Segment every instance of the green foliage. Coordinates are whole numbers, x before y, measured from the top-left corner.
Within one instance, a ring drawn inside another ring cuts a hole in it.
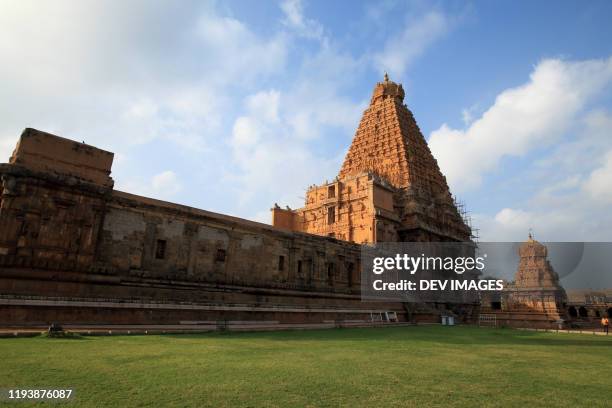
[[[75,407],[120,407],[140,406],[212,407],[389,406],[414,407],[431,406],[443,407],[506,406],[542,407],[559,406],[604,406],[609,403],[610,379],[612,375],[612,337],[549,333],[467,327],[418,326],[393,328],[185,335],[85,337],[77,342],[66,339],[19,338],[0,339],[1,372],[0,387],[37,387],[73,388]]]

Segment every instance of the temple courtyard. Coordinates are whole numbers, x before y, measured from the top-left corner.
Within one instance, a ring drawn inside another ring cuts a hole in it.
[[[70,388],[74,389],[73,405],[83,407],[116,406],[212,406],[217,407],[250,406],[527,406],[608,406],[612,371],[612,337],[577,334],[564,334],[475,327],[414,326],[410,327],[178,335],[87,336],[73,339],[27,338],[0,339],[1,373],[0,388]]]

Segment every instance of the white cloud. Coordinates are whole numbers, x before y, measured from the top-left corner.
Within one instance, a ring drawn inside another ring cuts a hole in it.
[[[572,192],[560,197],[560,203],[552,203],[546,206],[541,206],[532,201],[523,208],[504,208],[492,216],[485,214],[475,214],[473,220],[480,230],[480,240],[485,242],[504,241],[523,241],[527,236],[528,231],[532,228],[537,239],[542,241],[559,242],[567,241],[571,242],[580,241],[610,241],[609,232],[612,227],[612,218],[601,208],[600,204],[591,200],[584,200],[583,195]]]
[[[504,91],[496,99],[495,103],[465,130],[453,129],[444,124],[430,135],[429,144],[454,191],[464,191],[479,186],[485,173],[496,170],[499,161],[506,156],[521,156],[534,149],[543,147],[560,138],[577,119],[577,116],[583,109],[612,79],[612,58],[604,60],[592,60],[576,62],[557,60],[544,60],[536,66],[530,77],[530,81],[522,86]]]
[[[349,139],[356,125],[362,105],[345,96],[343,89],[352,90],[357,77],[364,72],[363,64],[324,37],[324,28],[318,21],[305,17],[303,3],[289,1],[282,4],[284,28],[267,35],[256,34],[246,23],[220,11],[216,3],[194,2],[178,6],[172,3],[59,1],[49,4],[25,0],[5,7],[0,15],[0,56],[11,64],[0,64],[0,111],[4,120],[0,124],[0,155],[8,158],[22,129],[27,126],[78,139],[116,153],[117,158],[130,158],[114,164],[113,175],[119,189],[166,199],[178,198],[201,207],[215,206],[220,211],[252,216],[275,200],[298,206],[306,185],[335,175],[341,157],[321,157],[310,140],[328,142],[332,136]],[[175,182],[176,175],[188,173],[183,182],[197,185],[202,174],[211,179],[202,185],[212,191],[206,195],[190,193]],[[283,85],[283,76],[289,51],[298,51],[293,74],[288,86]],[[312,53],[294,49],[300,36],[318,40]],[[283,87],[283,94],[268,86],[271,77]],[[164,163],[180,159],[172,171],[165,170]],[[230,147],[232,160],[223,159]],[[242,111],[237,100],[244,100]],[[200,162],[192,158],[202,154]],[[237,201],[243,207],[234,208]]]
[[[524,239],[529,229],[533,228],[538,238],[545,241],[609,241],[609,232],[612,228],[612,214],[609,210],[612,199],[610,184],[612,177],[612,141],[609,137],[612,127],[608,116],[600,111],[586,113],[586,118],[579,124],[588,123],[575,137],[563,142],[545,159],[532,165],[517,175],[521,179],[521,183],[536,189],[535,193],[524,202],[511,197],[507,200],[514,206],[499,210],[494,215],[478,214],[474,216],[475,225],[480,228],[482,241],[518,241]],[[604,134],[608,135],[604,140],[600,136]]]
[[[495,216],[495,220],[502,225],[507,226],[517,227],[523,229],[530,224],[533,218],[531,214],[525,211],[521,210],[517,210],[509,208],[504,208],[498,212]]]
[[[601,167],[593,171],[584,185],[585,191],[590,194],[592,198],[599,201],[603,204],[612,204],[612,149],[606,154],[604,163]]]
[[[306,18],[303,12],[303,5],[301,0],[284,0],[280,6],[285,16],[283,24],[296,31],[298,35],[308,38],[323,40],[323,26],[315,20]]]
[[[128,107],[124,115],[129,118],[133,118],[140,119],[140,118],[149,119],[153,118],[159,111],[159,106],[154,102],[149,99],[141,99],[143,100],[136,101]]]
[[[609,235],[606,229],[597,228],[604,226],[608,227],[612,225],[612,220],[608,217],[596,219],[592,217],[592,202],[586,202],[580,201],[580,196],[572,193],[560,197],[563,204],[555,203],[545,206],[540,206],[532,202],[525,209],[517,208],[503,208],[494,215],[478,214],[474,215],[474,222],[480,230],[481,241],[506,241],[511,242],[525,240],[529,231],[533,230],[537,240],[555,242],[561,241],[592,241],[609,240]]]
[[[176,197],[177,194],[182,191],[183,187],[176,173],[171,170],[166,170],[154,175],[149,179],[143,179],[139,176],[117,183],[116,189],[143,196],[169,201]],[[121,156],[123,161],[127,158]]]
[[[32,126],[70,137],[116,152],[114,174],[118,189],[216,210],[269,221],[268,207],[275,203],[302,206],[305,187],[335,177],[369,94],[360,102],[349,96],[372,64],[398,78],[425,50],[448,33],[457,19],[436,10],[406,17],[407,24],[384,42],[382,51],[373,58],[368,55],[353,55],[327,35],[323,24],[305,15],[302,1],[283,1],[282,27],[267,35],[257,34],[245,22],[220,11],[216,4],[199,2],[178,6],[172,3],[63,1],[44,3],[25,0],[8,5],[0,15],[0,57],[9,64],[0,64],[0,155],[8,158],[23,127]],[[536,192],[527,200],[509,199],[502,208],[475,217],[486,239],[523,239],[529,227],[548,239],[599,239],[612,229],[612,216],[606,213],[611,197],[604,180],[610,179],[611,160],[604,155],[611,149],[612,116],[601,110],[583,111],[610,79],[611,60],[577,62],[546,60],[536,66],[529,81],[522,86],[502,92],[489,110],[470,108],[462,112],[465,123],[463,130],[444,125],[431,135],[431,146],[454,190],[474,189],[487,172],[494,171],[503,157],[523,155],[554,141],[553,153],[535,160],[525,183],[532,182]],[[566,142],[560,138],[575,127],[583,127],[586,131]],[[300,48],[304,38],[318,40],[308,43],[308,49]],[[291,68],[290,81],[285,77],[285,68]]]
[[[151,186],[154,192],[158,195],[172,196],[179,192],[182,188],[179,182],[176,174],[172,171],[166,170],[152,177]]]
[[[249,113],[259,117],[266,121],[273,123],[279,121],[278,112],[279,108],[280,92],[273,90],[268,91],[262,91],[248,97],[246,103]]]
[[[536,195],[535,199],[540,203],[546,203],[553,200],[558,200],[558,195],[576,188],[580,186],[581,182],[581,179],[579,175],[574,175],[565,178],[557,182],[542,187],[540,192]]]
[[[242,206],[257,199],[267,198],[270,206],[275,201],[296,207],[303,205],[303,191],[307,185],[313,182],[319,182],[337,170],[337,160],[327,160],[314,155],[308,143],[293,133],[293,125],[289,119],[279,111],[279,105],[283,104],[285,96],[274,90],[258,92],[245,98],[245,114],[237,118],[234,124],[230,143],[232,148],[234,161],[241,171],[228,176],[238,190]],[[262,212],[260,208],[252,213],[258,220],[262,220]]]
[[[612,199],[610,184],[612,177],[612,140],[609,136],[612,131],[612,116],[600,109],[585,113],[577,122],[576,131],[570,132],[571,137],[558,141],[555,148],[541,159],[523,169],[516,175],[521,184],[535,192],[524,201],[509,194],[507,201],[512,207],[502,209],[491,215],[477,213],[474,217],[474,224],[480,229],[482,241],[516,241],[524,239],[529,228],[533,228],[538,239],[549,241],[610,241],[609,232],[612,228],[612,214],[609,210]]]
[[[463,131],[455,130],[457,140],[434,140],[434,151],[444,169],[438,149],[444,141],[452,143],[457,167],[461,161],[466,168],[457,168],[458,173],[447,174],[454,187],[475,187],[479,185],[466,183],[461,180],[476,175],[486,180],[480,190],[474,191],[480,201],[486,194],[496,195],[495,201],[505,198],[505,209],[490,208],[490,213],[482,212],[474,215],[474,225],[480,229],[480,236],[482,241],[513,241],[524,240],[529,229],[533,228],[537,238],[546,241],[609,241],[609,232],[612,228],[612,215],[609,211],[612,195],[609,185],[612,178],[612,115],[602,108],[597,97],[612,80],[610,69],[611,59],[596,61],[568,62],[555,60],[552,69],[558,75],[554,81],[533,77],[541,68],[541,64],[536,67],[531,82],[511,91],[503,104],[498,100],[489,110],[497,110],[497,114],[509,115],[516,123],[508,133],[502,123],[484,114],[473,123],[484,122],[488,130],[489,143],[478,138],[480,130],[469,128]],[[523,160],[520,167],[514,166],[500,178],[485,178],[486,172],[495,170],[504,155],[533,154],[534,161]],[[492,155],[497,157],[486,167],[474,167]],[[518,145],[507,144],[502,138],[520,138]],[[534,98],[539,98],[538,109],[532,107]],[[480,149],[474,148],[478,141],[482,144]],[[541,112],[547,105],[550,113]],[[472,147],[469,153],[462,150],[468,147]],[[553,76],[549,71],[545,77]]]
[[[5,4],[0,15],[0,56],[11,63],[0,64],[0,109],[3,119],[0,125],[0,155],[6,156],[23,128],[27,126],[81,139],[117,153],[130,145],[146,143],[156,139],[163,139],[191,150],[204,150],[214,143],[213,134],[218,133],[230,114],[232,95],[238,89],[255,85],[260,80],[284,69],[288,45],[284,34],[280,32],[268,37],[258,36],[241,21],[221,14],[211,2],[195,2],[176,4],[171,2],[69,1],[40,2],[24,0]]]
[[[307,55],[300,61],[300,65],[290,84],[283,89],[282,93],[273,88],[254,93],[243,100],[244,112],[234,121],[229,143],[232,148],[233,162],[239,170],[226,175],[227,185],[234,186],[239,197],[238,203],[242,209],[248,209],[250,216],[269,221],[269,214],[265,217],[262,212],[262,204],[266,210],[275,202],[295,208],[303,205],[306,186],[333,178],[338,172],[345,150],[338,151],[337,145],[348,146],[357,126],[364,103],[354,101],[344,95],[344,90],[352,89],[357,78],[365,69],[359,60],[344,52],[331,42],[321,41],[315,53]]]
[[[468,126],[469,125],[474,121],[474,117],[478,109],[478,105],[474,105],[470,107],[462,110],[462,120],[464,124],[464,125]]]
[[[405,27],[400,33],[389,38],[386,42],[382,51],[374,56],[374,62],[377,68],[381,71],[387,71],[394,78],[402,77],[409,65],[425,51],[425,49],[448,32],[450,23],[448,17],[443,13],[436,11],[429,11],[423,15],[415,18],[407,19]]]
[[[259,123],[253,118],[245,116],[238,117],[234,124],[232,132],[232,144],[236,147],[240,148],[249,147],[257,144],[260,139],[261,132],[259,128]]]
[[[365,68],[362,59],[354,57],[330,43],[320,45],[318,52],[305,58],[292,86],[286,92],[283,104],[286,118],[291,127],[290,131],[293,136],[303,140],[320,140],[325,131],[331,128],[342,131],[341,135],[354,133],[362,111],[365,107],[366,101],[356,102],[345,96],[344,91],[353,89],[354,85]]]
[[[605,111],[600,109],[597,109],[587,112],[576,120],[574,127],[582,131],[572,131],[577,136],[564,143],[559,143],[552,149],[551,153],[536,160],[537,169],[548,170],[563,168],[566,173],[584,173],[584,170],[592,170],[590,166],[593,166],[598,164],[594,158],[598,157],[609,148],[611,143],[610,134],[612,130],[612,115]]]
[[[276,35],[269,39],[261,39],[253,33],[241,22],[233,18],[223,17],[213,14],[203,14],[197,23],[196,31],[198,35],[197,47],[201,49],[203,57],[200,62],[205,70],[208,78],[224,85],[235,83],[244,86],[263,73],[277,73],[283,69],[287,51],[286,38],[281,34]]]
[[[238,117],[234,123],[232,131],[231,143],[234,148],[236,153],[240,154],[248,150],[259,143],[264,142],[263,138],[268,135],[273,126],[279,122],[278,110],[280,97],[280,92],[273,90],[262,91],[247,97],[245,101],[246,115]]]

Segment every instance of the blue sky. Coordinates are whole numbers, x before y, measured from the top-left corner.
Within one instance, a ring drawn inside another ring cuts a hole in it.
[[[335,177],[375,84],[386,69],[394,81],[403,83],[409,105],[458,198],[465,201],[484,240],[522,240],[531,227],[539,239],[551,241],[612,240],[612,31],[610,2],[481,2],[231,1],[226,2],[72,1],[41,2],[2,0],[0,4],[0,153],[7,159],[22,129],[31,126],[116,152],[113,175],[118,189],[266,222],[273,202],[300,207],[306,187]]]

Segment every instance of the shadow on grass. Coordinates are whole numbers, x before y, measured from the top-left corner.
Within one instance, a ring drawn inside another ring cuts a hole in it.
[[[590,336],[583,334],[575,334],[534,332],[505,328],[493,329],[470,327],[412,326],[410,327],[361,328],[328,329],[318,330],[293,330],[270,332],[218,332],[198,334],[177,334],[164,336],[182,339],[192,339],[196,338],[211,339],[222,339],[229,342],[234,341],[242,341],[246,339],[286,342],[295,341],[375,341],[394,342],[419,341],[443,344],[472,345],[470,346],[530,345],[565,347],[569,346],[586,347],[599,347],[612,344],[612,337]]]

